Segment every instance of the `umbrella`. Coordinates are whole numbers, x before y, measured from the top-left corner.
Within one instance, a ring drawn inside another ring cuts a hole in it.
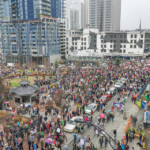
[[[60,129],[58,127],[57,129],[57,133],[60,133]]]
[[[149,67],[148,69],[146,66],[145,71],[149,71]]]
[[[41,138],[40,141],[44,141],[44,138]]]
[[[105,114],[101,113],[100,115],[100,119],[103,119],[105,116]]]
[[[12,115],[16,115],[16,112],[11,112]]]
[[[30,106],[32,105],[28,105],[28,108],[32,107]]]
[[[111,113],[111,110],[108,110],[108,113]]]
[[[44,141],[49,144],[53,144],[53,140],[50,138],[48,138]]]
[[[17,138],[18,143],[19,142],[22,142],[22,138],[18,137],[20,138]]]
[[[54,92],[57,94],[58,94],[58,91]]]
[[[115,103],[113,104],[115,108],[118,108],[119,107],[119,103]]]

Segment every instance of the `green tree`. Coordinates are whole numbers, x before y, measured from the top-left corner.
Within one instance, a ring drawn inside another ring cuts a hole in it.
[[[58,61],[55,61],[55,68],[58,68]]]
[[[25,72],[24,70],[22,76],[25,76]]]
[[[120,59],[118,58],[116,58],[115,65],[119,67],[120,65]]]

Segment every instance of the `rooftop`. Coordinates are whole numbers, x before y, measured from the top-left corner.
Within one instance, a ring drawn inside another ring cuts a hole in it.
[[[18,87],[13,87],[10,91],[9,93],[11,94],[15,94],[19,96],[28,96],[32,95],[37,92],[40,92],[40,88],[38,86],[34,85],[29,85],[30,82],[25,80],[24,80],[20,82],[20,86]]]

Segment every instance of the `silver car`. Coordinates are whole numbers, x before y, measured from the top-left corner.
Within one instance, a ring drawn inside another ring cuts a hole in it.
[[[109,95],[111,94],[114,95],[117,93],[117,89],[114,87],[111,88],[105,93]]]

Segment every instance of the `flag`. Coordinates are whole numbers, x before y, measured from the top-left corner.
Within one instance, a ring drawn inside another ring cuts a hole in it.
[[[111,67],[110,64],[111,66],[110,62],[110,58],[109,60],[109,72],[111,69]]]

